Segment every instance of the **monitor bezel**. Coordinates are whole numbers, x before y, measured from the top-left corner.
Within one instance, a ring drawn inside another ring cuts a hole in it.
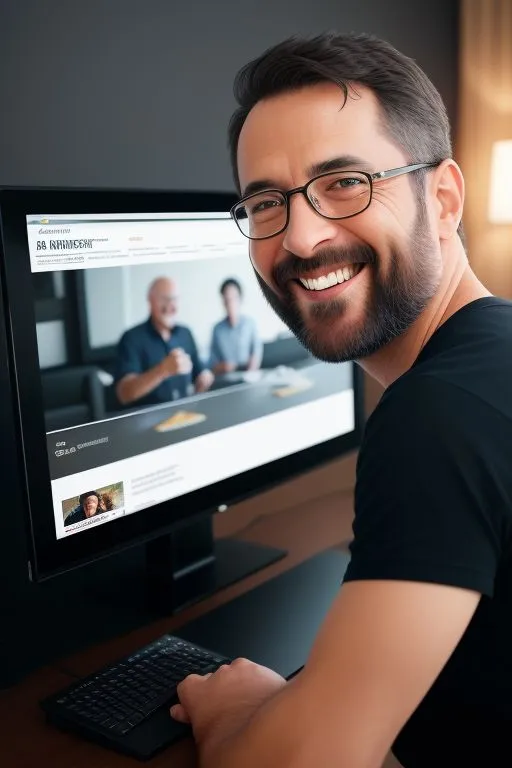
[[[11,409],[15,419],[17,462],[20,472],[32,578],[40,581],[165,534],[178,524],[227,507],[355,450],[360,444],[364,422],[362,374],[358,365],[352,363],[355,427],[351,432],[155,506],[63,539],[56,538],[43,411],[42,390],[38,360],[34,303],[26,300],[33,292],[29,257],[26,216],[44,212],[48,214],[195,212],[228,212],[235,199],[234,193],[220,192],[112,189],[48,188],[0,188],[1,262],[0,321],[3,325],[8,342],[7,375],[0,378],[0,409]]]

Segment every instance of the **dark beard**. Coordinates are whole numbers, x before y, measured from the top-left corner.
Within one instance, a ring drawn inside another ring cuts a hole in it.
[[[434,245],[426,224],[426,213],[421,202],[409,246],[409,254],[395,248],[391,249],[387,273],[383,273],[377,252],[369,246],[325,249],[309,259],[299,258],[292,254],[275,268],[272,276],[284,298],[277,295],[256,272],[257,278],[264,295],[270,305],[306,349],[319,359],[335,363],[362,359],[373,354],[409,328],[424,310],[439,286],[440,271],[434,252]],[[364,264],[364,269],[372,272],[371,290],[367,303],[363,324],[344,330],[343,336],[337,329],[338,320],[349,310],[349,301],[342,296],[330,302],[311,304],[307,318],[304,318],[290,288],[290,281],[318,269],[333,271],[347,264]]]

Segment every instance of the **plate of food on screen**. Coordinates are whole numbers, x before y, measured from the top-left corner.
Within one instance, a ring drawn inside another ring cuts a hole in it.
[[[206,419],[206,415],[200,413],[187,411],[183,410],[179,410],[170,417],[158,423],[154,428],[157,432],[165,432],[191,426],[202,422]]]

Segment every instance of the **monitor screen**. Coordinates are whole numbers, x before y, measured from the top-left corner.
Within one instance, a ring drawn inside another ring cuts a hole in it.
[[[18,198],[11,218],[8,205],[2,206],[7,285],[31,528],[40,575],[86,561],[120,544],[151,536],[164,527],[204,509],[215,509],[355,446],[360,428],[354,365],[320,363],[304,349],[266,303],[253,273],[246,241],[229,217],[223,196],[185,194],[177,206],[177,194],[132,194],[69,193]]]

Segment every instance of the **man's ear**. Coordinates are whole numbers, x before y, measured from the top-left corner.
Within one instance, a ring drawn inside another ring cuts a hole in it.
[[[439,165],[432,177],[431,184],[431,192],[436,201],[436,221],[440,240],[446,240],[452,238],[456,233],[462,217],[465,191],[464,179],[461,171],[455,160],[447,159]]]

